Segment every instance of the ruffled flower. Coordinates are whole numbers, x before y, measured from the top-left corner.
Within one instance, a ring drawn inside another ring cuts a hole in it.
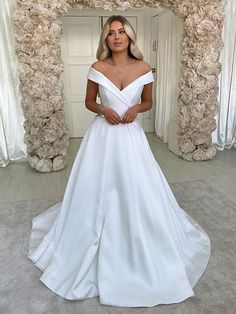
[[[62,24],[58,17],[67,13],[70,7],[87,8],[102,8],[109,11],[116,10],[125,10],[135,8],[140,8],[145,6],[154,7],[162,6],[173,10],[178,15],[184,18],[185,30],[182,40],[182,55],[181,59],[182,71],[179,86],[179,122],[178,129],[180,150],[184,159],[189,160],[206,160],[214,157],[215,150],[211,143],[211,134],[216,126],[214,118],[218,108],[217,94],[218,90],[218,76],[221,70],[221,65],[219,61],[219,57],[223,47],[223,42],[221,34],[224,20],[224,6],[223,1],[215,0],[200,0],[196,1],[188,0],[110,0],[16,0],[17,7],[14,13],[15,33],[16,42],[15,49],[20,62],[19,70],[20,78],[20,88],[22,96],[22,107],[24,114],[25,142],[27,146],[28,161],[32,168],[42,172],[55,171],[65,168],[69,141],[63,108],[63,89],[60,77],[63,71],[63,64],[61,59],[60,42],[60,36],[62,32]]]

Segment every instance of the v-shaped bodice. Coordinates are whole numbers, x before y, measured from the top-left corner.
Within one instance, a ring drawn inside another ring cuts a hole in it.
[[[133,81],[121,90],[109,79],[105,75],[99,71],[95,70],[94,68],[90,67],[87,75],[87,79],[89,79],[99,84],[99,92],[101,103],[106,106],[108,106],[115,110],[121,117],[124,115],[128,108],[133,106],[140,102],[140,99],[144,85],[154,81],[153,75],[151,71],[142,75]]]

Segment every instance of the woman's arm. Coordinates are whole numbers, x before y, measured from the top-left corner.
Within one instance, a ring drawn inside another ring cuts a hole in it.
[[[144,112],[150,110],[152,107],[152,87],[153,83],[152,82],[145,85],[144,86],[143,91],[141,97],[141,103],[137,104],[132,107],[135,107],[137,109],[138,113],[140,112]]]
[[[107,121],[111,124],[117,124],[121,122],[121,119],[117,112],[107,106],[103,106],[101,110],[101,105],[96,102],[96,100],[98,92],[98,84],[88,79],[87,84],[86,92],[85,103],[86,108],[93,112],[98,113],[102,113]]]
[[[85,101],[85,105],[87,109],[95,113],[99,113],[100,106],[96,101],[97,96],[98,92],[98,84],[88,79],[87,82],[86,94]]]

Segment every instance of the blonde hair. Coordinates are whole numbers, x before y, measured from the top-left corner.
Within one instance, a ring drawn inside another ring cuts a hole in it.
[[[120,21],[122,24],[127,35],[128,35],[129,39],[128,53],[130,57],[135,58],[133,59],[143,60],[143,56],[137,45],[136,40],[136,35],[134,30],[132,26],[125,17],[124,17],[120,15],[111,15],[104,25],[103,29],[101,33],[98,47],[96,55],[97,59],[100,61],[104,60],[110,57],[112,53],[108,45],[106,40],[110,29],[110,24],[114,21]]]

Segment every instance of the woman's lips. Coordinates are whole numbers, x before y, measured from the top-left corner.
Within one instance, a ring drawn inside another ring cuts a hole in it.
[[[115,46],[118,46],[122,44],[123,43],[114,43]]]

